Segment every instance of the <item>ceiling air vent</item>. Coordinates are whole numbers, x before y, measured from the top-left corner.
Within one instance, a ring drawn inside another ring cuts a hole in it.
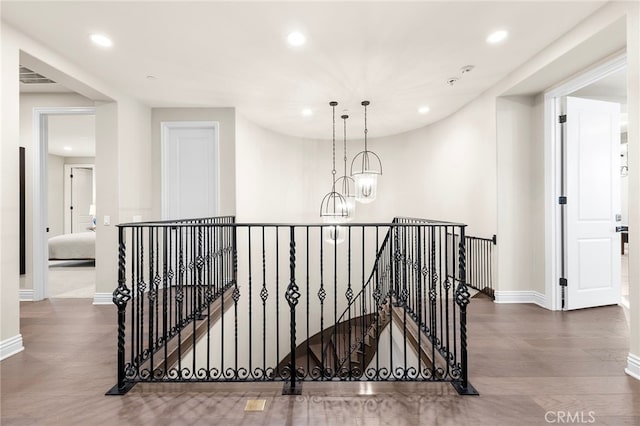
[[[33,71],[26,67],[20,66],[19,70],[20,76],[20,82],[24,84],[51,84],[56,82],[54,81],[34,71]]]

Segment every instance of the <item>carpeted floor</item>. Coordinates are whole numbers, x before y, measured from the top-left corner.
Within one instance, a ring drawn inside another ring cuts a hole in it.
[[[80,261],[49,261],[49,291],[50,297],[57,298],[93,298],[95,293],[95,261],[91,260],[87,261],[82,260]]]

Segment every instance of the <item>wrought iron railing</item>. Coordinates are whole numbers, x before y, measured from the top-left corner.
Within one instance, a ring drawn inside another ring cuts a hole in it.
[[[390,273],[392,259],[389,241],[392,227],[388,229],[381,246],[376,242],[379,247],[371,273],[363,288],[354,296],[350,283],[345,295],[349,303],[337,321],[327,342],[322,341],[323,355],[322,365],[329,369],[325,374],[346,378],[360,378],[364,375],[368,362],[367,351],[377,341],[382,328],[388,324],[385,317],[388,313],[387,305],[391,294],[392,277]],[[349,244],[351,239],[349,235]]]
[[[446,234],[464,235],[464,224],[398,219],[392,223],[328,225],[324,224],[238,224],[230,217],[179,221],[119,224],[119,260],[118,285],[113,298],[118,310],[118,382],[109,394],[125,394],[136,382],[286,381],[284,393],[300,393],[302,380],[364,380],[449,381],[463,394],[476,393],[468,381],[466,310],[469,299],[466,283],[465,239],[448,246]],[[419,346],[408,344],[411,325],[407,317],[422,327],[413,338]],[[432,259],[440,259],[452,268],[439,271]],[[429,361],[423,343],[435,348]],[[346,238],[342,244],[334,244],[338,233]]]
[[[494,253],[494,247],[497,243],[497,238],[495,234],[490,238],[485,238],[467,235],[465,238],[465,245],[467,264],[467,285],[495,300],[494,267],[495,260]],[[453,239],[452,244],[455,245],[459,242],[459,234],[448,236]]]

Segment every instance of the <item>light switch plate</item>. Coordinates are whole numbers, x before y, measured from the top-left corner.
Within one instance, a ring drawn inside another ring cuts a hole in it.
[[[110,216],[106,215],[105,214],[103,221],[104,226],[109,226],[110,224]]]

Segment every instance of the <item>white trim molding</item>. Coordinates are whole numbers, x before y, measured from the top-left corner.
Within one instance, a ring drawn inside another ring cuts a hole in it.
[[[561,210],[557,202],[558,198],[561,194],[560,181],[561,174],[560,159],[560,129],[557,123],[557,118],[562,112],[562,98],[605,77],[626,67],[627,59],[625,50],[615,53],[587,70],[569,79],[546,91],[544,95],[544,161],[546,173],[544,177],[545,195],[545,292],[548,297],[548,310],[562,310],[561,288],[558,284],[561,274],[561,243],[560,232]]]
[[[32,300],[39,301],[47,298],[49,294],[48,283],[48,258],[46,229],[48,225],[47,187],[48,173],[48,115],[95,115],[95,107],[34,107],[33,112],[33,160],[32,167],[33,179],[32,202],[33,208],[32,231],[32,249],[33,293]]]
[[[503,304],[516,303],[531,303],[547,309],[546,303],[546,299],[545,295],[536,291],[495,291],[495,303]]]
[[[0,343],[0,361],[5,359],[20,352],[24,350],[22,335],[18,333],[18,335],[12,337],[1,342]]]
[[[19,292],[19,300],[22,301],[33,301],[34,299],[34,290],[32,289],[20,289]]]
[[[113,304],[113,294],[111,293],[94,293],[93,305],[109,305]]]
[[[627,366],[625,370],[626,374],[640,381],[640,357],[629,352],[627,360]]]

